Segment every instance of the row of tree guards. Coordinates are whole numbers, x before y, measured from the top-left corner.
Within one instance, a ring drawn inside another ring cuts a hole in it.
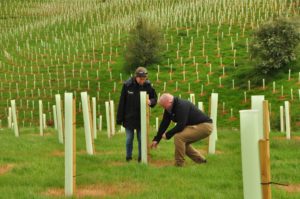
[[[52,106],[54,128],[58,130],[58,138],[60,143],[63,143],[63,124],[62,103],[61,99],[60,94],[56,94],[55,99],[56,105]],[[286,132],[287,139],[290,139],[291,126],[290,115],[290,105],[289,101],[285,101],[284,105],[280,106],[280,132]],[[116,133],[115,124],[115,116],[114,101],[110,100],[105,102],[106,111],[107,133],[109,138]],[[102,132],[102,122],[103,118],[101,114],[97,120],[96,107],[96,99],[94,96],[92,99],[92,110],[90,110],[92,113],[92,122],[94,138],[97,139],[97,129]],[[43,129],[47,129],[46,119],[46,115],[43,111],[43,104],[42,100],[39,100],[39,117],[40,135],[43,136]],[[16,106],[15,100],[11,100],[11,107],[8,107],[8,115],[7,120],[8,124],[8,128],[14,128],[16,123],[13,119],[13,111],[12,105]],[[216,99],[218,94],[212,93],[211,95],[212,103],[215,105],[212,107],[217,107],[218,103]],[[217,118],[217,109],[213,112],[211,108],[207,113],[211,113],[211,116],[216,122]],[[191,93],[189,100],[196,105],[195,94]],[[204,109],[203,102],[199,101],[197,105],[199,109],[205,112]],[[87,103],[86,102],[83,94],[82,98],[82,102],[78,104],[82,107],[79,108],[85,109],[83,103]],[[159,123],[158,118],[155,118],[155,129],[158,130]],[[125,132],[125,129],[121,126],[120,132]],[[233,116],[233,111],[231,108],[231,119]],[[0,120],[0,128],[2,128],[2,120]],[[223,101],[223,112],[225,107],[225,103]],[[87,105],[90,106],[90,101]],[[81,111],[85,114],[85,111]],[[18,116],[18,111],[16,113]],[[98,126],[96,125],[98,121]],[[269,109],[271,105],[270,103]],[[181,97],[181,95],[178,96]]]
[[[264,96],[251,96],[251,110],[240,110],[240,117],[241,144],[242,156],[244,199],[261,198],[271,198],[270,179],[270,161],[269,138],[270,126],[268,101],[264,101]],[[56,105],[53,106],[53,111],[54,125],[57,130],[59,143],[65,144],[65,195],[70,196],[75,192],[76,160],[76,103],[72,93],[65,93],[64,98],[64,114],[62,110],[63,103],[59,94],[55,96]],[[81,92],[81,98],[87,154],[91,155],[95,154],[94,139],[97,139],[96,110],[96,99],[92,97],[92,109],[87,92]],[[150,160],[149,157],[149,136],[150,126],[149,122],[150,114],[149,108],[147,104],[148,98],[146,92],[140,92],[141,123],[142,163],[148,164]],[[214,129],[209,138],[208,149],[208,154],[215,154],[217,135],[217,122],[218,94],[213,92],[210,99],[209,114],[213,120]],[[108,139],[115,134],[114,101],[105,102],[106,108],[107,130]],[[281,130],[284,130],[284,122],[286,125],[286,138],[290,140],[290,129],[289,102],[285,100],[284,107],[280,106]],[[11,121],[10,125],[14,128],[15,136],[19,137],[18,120],[15,100],[11,100]],[[43,113],[43,105],[41,99],[39,102],[40,128],[40,134],[42,137],[45,126],[45,116]],[[190,94],[189,100],[195,104],[195,94]],[[198,102],[198,108],[204,112],[203,102]],[[99,118],[99,128],[102,129],[102,115]],[[158,129],[158,118],[156,118],[156,129]],[[120,132],[125,132],[123,127]]]
[[[16,103],[18,103],[20,112],[18,115],[21,120],[23,125],[19,125],[24,127],[27,123],[31,128],[33,122],[35,121],[34,116],[36,111],[35,106],[35,100],[26,100],[26,105],[24,106],[24,99],[16,99]],[[12,116],[11,112],[10,99],[6,99],[6,107],[4,110],[4,116],[7,120],[8,127],[10,128],[12,123]],[[49,118],[48,121],[50,120],[52,121],[51,107],[50,103],[47,98],[42,104],[46,104],[45,111],[45,115],[43,120],[44,126],[46,129],[46,117]],[[274,93],[279,93],[278,97],[282,100],[288,97],[284,95],[286,91],[285,91],[283,86],[281,85],[280,89],[276,89],[276,84],[274,81],[272,91]],[[249,102],[249,97],[247,92],[251,90],[251,85],[249,80],[248,82],[248,90],[244,92],[244,97],[243,101],[246,103]],[[289,100],[294,102],[295,98],[295,91],[292,87],[290,90],[290,96]],[[200,95],[203,96],[205,95],[205,87],[202,83],[201,88]],[[167,91],[167,82],[163,82],[163,92]],[[191,83],[188,83],[188,93],[193,93],[193,90],[191,88]],[[77,105],[78,105],[78,112],[81,112],[82,106],[80,101]],[[178,80],[175,83],[175,91],[179,91],[178,84]],[[233,118],[233,110],[234,109],[230,108],[230,118]],[[282,121],[283,123],[281,130],[283,133],[284,129],[284,117]],[[99,100],[101,95],[97,91],[97,95],[96,99]],[[0,129],[2,126],[4,120],[0,119]],[[234,80],[232,80],[232,89],[235,89]],[[100,103],[97,106],[97,111],[100,112]],[[298,94],[300,101],[300,89],[297,90]],[[110,93],[108,93],[108,99],[112,99]],[[223,112],[225,109],[225,102],[223,102]],[[41,97],[37,104],[40,106]],[[76,99],[76,90],[73,94]],[[225,85],[220,84],[219,87],[223,87]],[[262,89],[266,89],[264,83]],[[299,75],[299,79],[298,84],[300,81],[300,72]],[[36,123],[41,123],[42,121],[40,120]],[[270,113],[271,111],[271,102],[270,104]],[[53,118],[54,123],[57,120]],[[26,114],[30,112],[30,116]],[[58,95],[53,95],[54,98]],[[214,92],[214,88],[213,90],[212,92]],[[53,115],[54,118],[54,112]]]

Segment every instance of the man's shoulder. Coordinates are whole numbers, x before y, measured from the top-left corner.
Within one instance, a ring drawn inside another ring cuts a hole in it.
[[[150,81],[150,80],[147,79],[144,84],[145,86],[152,87],[152,85]]]
[[[177,105],[177,107],[183,108],[184,107],[188,107],[192,105],[192,104],[189,100],[181,99],[176,97],[174,101]]]
[[[131,78],[127,79],[124,83],[124,85],[128,87],[132,85],[133,85],[134,81],[133,82],[133,78]]]

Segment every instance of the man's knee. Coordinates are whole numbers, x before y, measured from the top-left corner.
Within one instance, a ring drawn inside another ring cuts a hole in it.
[[[205,138],[211,135],[211,134],[213,130],[213,125],[209,123],[205,123],[200,126],[202,126],[200,132],[201,134],[202,132],[203,138]]]
[[[207,127],[207,132],[209,136],[212,132],[213,130],[213,125],[212,124],[208,124]]]
[[[182,135],[181,137],[180,133],[176,133],[174,136],[174,142],[177,143],[181,142],[182,140]]]

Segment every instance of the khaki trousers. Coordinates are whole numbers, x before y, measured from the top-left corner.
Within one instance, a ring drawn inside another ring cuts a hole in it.
[[[175,165],[178,166],[183,166],[185,160],[184,158],[185,154],[195,162],[198,163],[202,163],[205,159],[200,153],[200,152],[194,149],[191,145],[193,143],[199,140],[203,139],[207,137],[211,134],[213,127],[212,123],[202,123],[195,125],[187,126],[182,130],[184,131],[179,132],[174,135],[175,153]]]

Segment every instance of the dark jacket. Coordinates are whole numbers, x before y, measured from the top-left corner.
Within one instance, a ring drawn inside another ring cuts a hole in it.
[[[182,131],[186,126],[190,125],[194,125],[202,123],[212,123],[212,119],[207,116],[202,112],[193,104],[189,101],[180,99],[176,97],[174,97],[174,99],[172,107],[170,112],[169,113],[166,109],[164,112],[163,118],[156,136],[154,137],[153,141],[155,141],[159,142],[161,139],[163,134],[167,129],[171,121],[172,121],[177,123],[175,127],[168,131],[166,134],[167,139],[169,139],[175,134]]]
[[[150,107],[154,107],[156,105],[157,101],[157,97],[156,93],[149,80],[146,80],[143,86],[139,85],[136,81],[134,77],[133,77],[124,82],[119,102],[117,114],[117,124],[121,124],[122,125],[126,128],[133,130],[134,129],[140,129],[140,91],[146,91],[149,96],[151,103]]]

